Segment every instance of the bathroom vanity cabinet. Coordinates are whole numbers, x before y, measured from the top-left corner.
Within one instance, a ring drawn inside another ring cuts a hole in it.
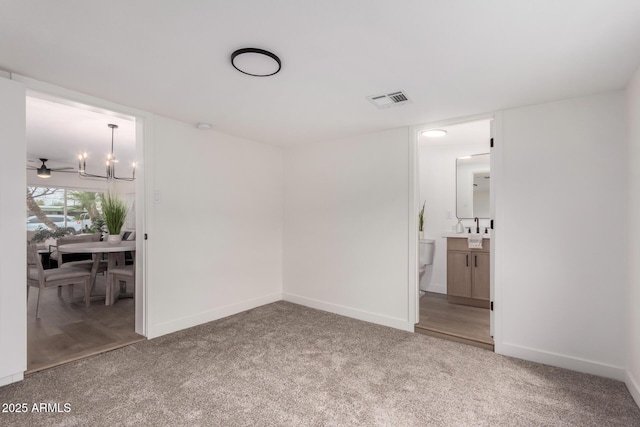
[[[483,249],[469,249],[467,238],[447,238],[447,297],[450,303],[469,305],[488,309],[490,305],[490,239],[483,239]]]

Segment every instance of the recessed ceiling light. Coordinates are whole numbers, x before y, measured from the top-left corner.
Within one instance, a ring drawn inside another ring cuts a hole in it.
[[[426,137],[434,138],[441,137],[445,136],[447,133],[447,131],[442,129],[434,129],[430,130],[424,131],[421,134]]]
[[[234,51],[231,55],[231,64],[239,71],[248,75],[260,77],[272,76],[279,72],[281,68],[281,62],[277,55],[265,50],[256,48],[244,48]]]
[[[212,128],[212,125],[207,123],[199,123],[195,126],[199,129],[202,130],[207,130]]]

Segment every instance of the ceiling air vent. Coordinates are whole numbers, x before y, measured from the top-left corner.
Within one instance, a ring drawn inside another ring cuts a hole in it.
[[[366,98],[379,108],[386,108],[394,106],[399,106],[411,102],[407,95],[401,91],[390,93],[389,94],[370,96]]]

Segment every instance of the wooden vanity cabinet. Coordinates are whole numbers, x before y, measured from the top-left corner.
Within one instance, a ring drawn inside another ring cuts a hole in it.
[[[489,309],[490,303],[490,239],[483,239],[483,249],[469,249],[467,238],[447,238],[447,299],[452,303],[475,306]]]

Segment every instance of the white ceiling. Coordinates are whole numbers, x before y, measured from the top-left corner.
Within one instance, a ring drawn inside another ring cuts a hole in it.
[[[39,158],[48,158],[46,165],[50,168],[73,167],[77,170],[79,154],[87,153],[86,168],[88,173],[105,175],[106,159],[111,150],[112,131],[107,124],[115,124],[119,127],[114,130],[113,138],[114,144],[114,154],[118,161],[116,167],[119,176],[128,176],[135,158],[135,124],[133,120],[115,116],[99,110],[84,108],[77,104],[67,105],[49,100],[28,96],[26,100],[26,117],[27,157],[29,165],[37,167],[41,165]]]
[[[540,0],[527,2],[508,0],[325,0],[254,0],[232,1],[173,0],[51,1],[0,0],[0,67],[5,70],[190,123],[210,122],[216,130],[286,147],[395,127],[411,125],[609,90],[622,89],[640,63],[640,2],[636,0]],[[259,47],[276,53],[282,59],[282,72],[264,79],[238,73],[230,64],[229,55],[240,47]],[[392,92],[403,89],[413,101],[405,106],[378,110],[365,97]]]

